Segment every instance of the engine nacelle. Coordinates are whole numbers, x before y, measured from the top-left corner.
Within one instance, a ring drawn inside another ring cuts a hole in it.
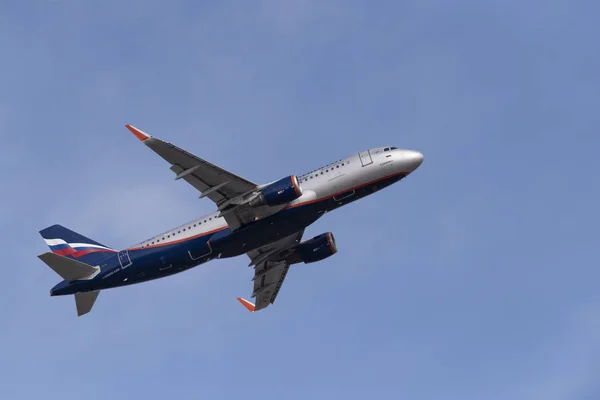
[[[331,232],[327,232],[306,241],[302,242],[296,246],[292,254],[288,256],[287,260],[290,264],[301,263],[299,262],[310,263],[319,261],[331,256],[337,252],[337,248],[333,234]]]
[[[295,175],[291,175],[275,182],[261,189],[259,196],[250,202],[250,206],[261,206],[265,205],[272,206],[284,205],[298,198],[303,194],[297,178]]]

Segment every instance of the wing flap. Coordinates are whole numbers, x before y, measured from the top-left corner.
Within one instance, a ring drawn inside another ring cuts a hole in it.
[[[268,272],[264,274],[261,278],[254,281],[254,286],[253,297],[256,297],[255,311],[263,309],[274,303],[289,269],[290,265],[285,262],[279,262],[274,266],[269,268]]]
[[[203,197],[207,197],[218,205],[228,199],[227,194],[219,190],[220,188],[213,190],[223,182],[221,182],[211,186],[208,182],[217,180],[213,177],[209,177],[205,175],[201,178],[194,175],[194,172],[201,173],[200,169],[201,165],[197,164],[196,166],[185,169],[180,165],[174,165],[170,168],[178,177],[186,172],[192,170],[192,173],[182,176],[182,179],[199,191]]]
[[[255,265],[255,274],[253,278],[253,291],[252,295],[256,300],[252,311],[257,311],[265,308],[274,303],[276,299],[289,270],[290,264],[280,257],[281,253],[300,242],[304,231],[300,231],[296,233],[280,240],[247,253],[251,260],[251,265]]]
[[[231,199],[252,190],[256,188],[256,184],[238,176],[171,144],[155,138],[143,142],[168,162],[172,165],[171,170],[202,193],[203,192],[224,182],[229,182],[228,184],[205,196],[217,203],[221,202],[225,199]]]

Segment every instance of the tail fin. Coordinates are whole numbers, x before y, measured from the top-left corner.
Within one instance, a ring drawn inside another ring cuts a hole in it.
[[[76,259],[84,263],[92,265],[97,264],[109,255],[117,251],[59,225],[54,225],[40,231],[41,235],[53,253],[73,259]]]

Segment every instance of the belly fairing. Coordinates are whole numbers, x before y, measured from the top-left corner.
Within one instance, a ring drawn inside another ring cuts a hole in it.
[[[322,204],[314,203],[293,208],[289,208],[269,217],[254,222],[244,227],[224,235],[215,236],[209,241],[212,248],[215,253],[221,253],[221,258],[230,257],[234,257],[245,253],[283,238],[299,231],[305,228],[314,222],[323,215]]]

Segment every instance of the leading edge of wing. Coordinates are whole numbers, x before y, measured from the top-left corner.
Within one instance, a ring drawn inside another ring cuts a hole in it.
[[[125,127],[129,130],[142,142],[150,138],[151,138],[151,136],[139,129],[129,124],[126,124]]]
[[[253,312],[255,311],[255,304],[243,298],[239,297],[237,299],[248,311]]]

